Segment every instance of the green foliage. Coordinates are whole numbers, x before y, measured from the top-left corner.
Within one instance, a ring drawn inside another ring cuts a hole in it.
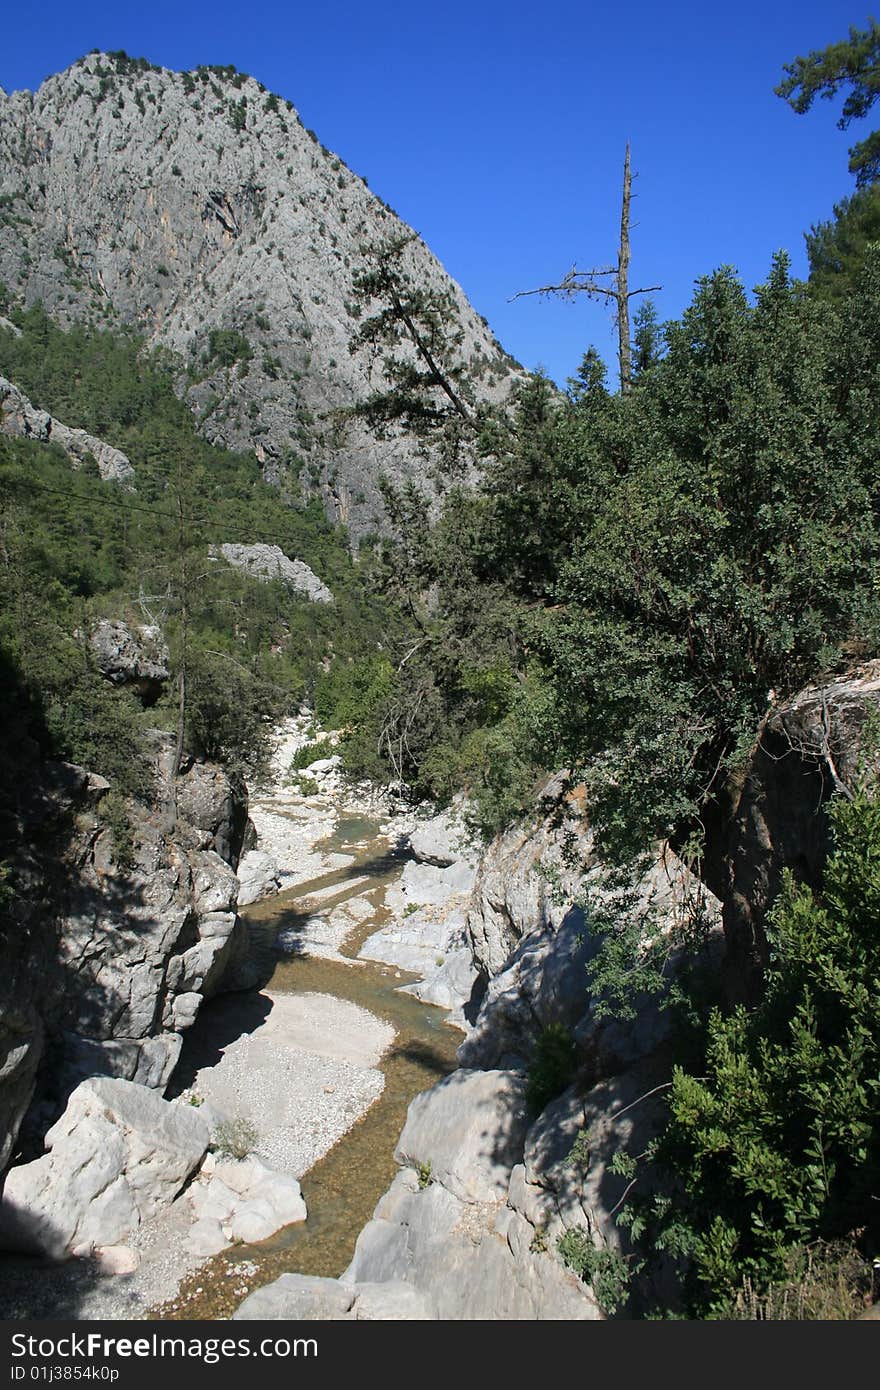
[[[870,261],[847,323],[790,282],[781,256],[752,308],[730,270],[703,280],[682,322],[666,326],[667,354],[626,397],[609,398],[593,390],[569,415],[567,448],[550,462],[571,538],[552,593],[557,604],[534,615],[533,639],[548,669],[556,701],[543,730],[548,762],[588,769],[592,816],[608,849],[623,857],[695,820],[744,754],[767,704],[767,691],[789,692],[836,659],[842,640],[876,627],[874,477],[862,441],[878,438],[878,416],[867,385],[877,353],[872,340],[858,360],[852,351],[862,306],[877,304],[877,263]]]
[[[121,868],[130,869],[134,864],[134,847],[131,817],[126,801],[119,793],[112,790],[101,799],[99,807],[100,820],[110,831],[113,840],[115,861]]]
[[[869,244],[880,241],[880,187],[871,184],[835,205],[832,219],[813,226],[805,238],[810,267],[810,288],[817,296],[839,302],[854,292],[863,269]]]
[[[417,1170],[418,1184],[420,1190],[424,1190],[429,1186],[431,1179],[432,1164],[430,1159],[419,1163]]]
[[[329,758],[335,754],[336,748],[329,739],[323,738],[315,741],[306,743],[296,750],[291,758],[290,765],[290,770],[298,770],[306,768],[319,759]]]
[[[799,57],[784,68],[786,76],[776,89],[776,93],[786,99],[797,113],[802,114],[810,109],[816,96],[831,98],[842,88],[849,88],[838,124],[839,129],[846,130],[851,122],[866,117],[880,94],[880,25],[871,17],[867,29],[860,31],[851,25],[848,39],[831,44],[823,50],[814,50],[805,57]],[[856,176],[859,188],[868,185],[880,177],[880,132],[875,131],[851,147],[849,168]]]
[[[0,437],[0,551],[5,563],[0,599],[0,645],[25,688],[6,724],[20,731],[3,744],[4,767],[11,768],[31,736],[45,754],[85,764],[110,779],[120,795],[149,796],[140,744],[145,718],[173,729],[176,718],[176,683],[184,663],[188,668],[188,736],[193,751],[226,758],[236,768],[256,771],[265,748],[266,720],[310,697],[330,649],[341,666],[373,654],[383,629],[383,606],[365,582],[370,556],[354,565],[342,530],[329,525],[317,502],[283,506],[277,490],[265,485],[255,456],[228,452],[200,440],[189,410],[171,389],[176,365],[163,355],[147,355],[138,339],[77,327],[65,333],[38,306],[14,315],[22,337],[0,332],[0,371],[65,422],[88,429],[126,452],[135,467],[136,492],[102,482],[93,468],[76,471],[58,447]],[[132,696],[111,687],[91,668],[87,635],[94,618],[108,615],[143,623],[148,612],[159,619],[171,648],[173,679],[162,701],[146,716]],[[209,556],[210,546],[241,539],[268,541],[310,564],[334,591],[334,606],[312,604],[277,582],[263,584]],[[234,359],[242,345],[236,334],[213,341],[213,349]]]
[[[363,246],[363,266],[353,275],[354,304],[373,311],[361,321],[349,344],[352,353],[366,346],[380,364],[386,386],[355,407],[356,413],[364,417],[381,438],[400,426],[417,434],[429,435],[445,427],[453,427],[451,437],[457,439],[456,428],[469,418],[474,396],[465,362],[460,352],[464,337],[452,293],[418,285],[408,265],[405,250],[416,237],[411,232]]]
[[[561,1023],[551,1023],[542,1030],[535,1045],[534,1057],[529,1069],[526,1090],[526,1101],[533,1115],[540,1114],[548,1104],[566,1089],[574,1077],[577,1061],[577,1050],[575,1042],[566,1028]]]
[[[249,361],[252,356],[252,349],[247,339],[239,331],[232,329],[212,329],[209,334],[206,358],[208,363],[223,367],[233,367],[236,363]]]
[[[571,1268],[583,1281],[591,1286],[597,1302],[604,1312],[611,1317],[627,1299],[629,1280],[629,1271],[626,1261],[617,1250],[596,1247],[586,1228],[574,1226],[565,1231],[557,1240],[557,1249],[567,1267]]]
[[[880,963],[877,915],[880,910],[880,799],[864,790],[832,807],[836,849],[828,861],[822,893],[818,897],[787,874],[767,930],[772,952],[764,999],[751,1014],[740,1008],[726,1018],[716,1009],[709,1019],[705,1059],[699,1077],[677,1068],[671,1092],[669,1125],[658,1148],[658,1158],[674,1172],[684,1192],[675,1209],[662,1213],[657,1240],[688,1258],[694,1307],[718,1310],[734,1299],[745,1277],[759,1292],[775,1280],[791,1278],[792,1252],[818,1239],[839,1239],[860,1226],[877,1238],[876,1194],[880,1177],[880,1007],[876,985]]]

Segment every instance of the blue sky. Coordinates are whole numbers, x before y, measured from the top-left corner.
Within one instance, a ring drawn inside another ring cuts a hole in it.
[[[789,250],[796,274],[806,273],[802,233],[853,188],[846,152],[860,132],[836,130],[840,101],[819,103],[801,118],[773,93],[786,62],[866,24],[867,12],[847,11],[835,0],[742,0],[734,8],[686,0],[611,2],[607,0],[446,0],[445,5],[342,0],[328,6],[267,0],[127,4],[52,2],[20,9],[4,29],[0,83],[6,90],[33,87],[92,48],[120,49],[172,68],[231,62],[293,102],[304,121],[423,236],[514,356],[531,368],[541,365],[560,382],[573,373],[591,341],[613,363],[615,346],[611,315],[598,305],[529,299],[508,302],[516,292],[560,277],[570,268],[610,263],[616,254],[623,147],[631,140],[636,180],[631,284],[663,284],[655,298],[661,318],[676,317],[691,299],[694,279],[721,264],[735,265],[749,289],[764,278],[774,249]]]

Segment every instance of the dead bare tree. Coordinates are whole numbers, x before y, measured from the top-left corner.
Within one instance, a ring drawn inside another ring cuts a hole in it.
[[[519,292],[513,299],[530,295],[558,295],[564,298],[572,298],[578,294],[614,304],[618,335],[618,354],[621,393],[627,393],[631,388],[632,378],[629,301],[635,297],[661,290],[663,286],[657,285],[630,290],[629,283],[632,179],[630,145],[627,141],[625,155],[620,236],[617,265],[582,271],[573,266],[559,283]],[[600,283],[605,277],[610,277],[610,284]]]

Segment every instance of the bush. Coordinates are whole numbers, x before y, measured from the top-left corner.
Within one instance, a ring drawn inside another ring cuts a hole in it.
[[[576,1044],[567,1030],[560,1023],[552,1023],[543,1029],[536,1043],[534,1059],[529,1070],[526,1092],[527,1103],[533,1114],[537,1115],[570,1084],[574,1076],[577,1058]]]
[[[214,1129],[211,1140],[211,1149],[221,1157],[241,1161],[254,1151],[258,1143],[258,1132],[254,1124],[246,1118],[240,1116],[218,1122]]]
[[[596,1301],[605,1313],[612,1316],[626,1299],[629,1279],[628,1266],[623,1256],[616,1250],[596,1248],[587,1229],[580,1227],[570,1227],[558,1240],[557,1249],[565,1264],[592,1288]]]
[[[759,1291],[747,1275],[732,1302],[723,1310],[721,1316],[730,1320],[851,1320],[859,1317],[872,1302],[874,1287],[873,1266],[859,1250],[853,1238],[828,1243],[820,1241],[810,1246],[791,1250],[783,1261],[784,1276]]]
[[[763,1001],[751,1014],[741,1007],[725,1018],[716,1008],[709,1019],[705,1061],[698,1076],[676,1068],[670,1099],[671,1120],[659,1144],[658,1157],[682,1188],[681,1198],[661,1212],[655,1241],[680,1257],[686,1268],[694,1308],[705,1313],[728,1307],[747,1282],[759,1299],[776,1282],[792,1283],[802,1248],[816,1241],[835,1241],[861,1227],[869,1245],[880,1237],[876,1195],[880,1188],[880,1002],[876,985],[880,969],[880,797],[862,789],[850,800],[839,799],[830,809],[836,847],[827,864],[822,892],[817,895],[787,874],[767,930],[772,953]]]

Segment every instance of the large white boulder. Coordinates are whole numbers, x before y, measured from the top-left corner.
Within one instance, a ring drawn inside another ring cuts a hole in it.
[[[240,907],[252,904],[265,897],[277,892],[281,885],[281,878],[278,863],[272,856],[261,850],[251,850],[242,857],[238,867],[239,888],[238,903]]]
[[[520,1162],[528,1123],[524,1076],[509,1071],[459,1071],[412,1100],[395,1154],[396,1162],[410,1166],[443,1187],[462,1202],[493,1202],[506,1198],[512,1166]]]
[[[166,1102],[154,1091],[122,1079],[95,1077],[81,1083],[72,1094],[63,1116],[46,1134],[47,1155],[9,1171],[0,1205],[0,1249],[34,1252],[56,1258],[118,1243],[140,1224],[171,1203],[204,1156],[209,1140],[207,1124],[194,1108]]]

